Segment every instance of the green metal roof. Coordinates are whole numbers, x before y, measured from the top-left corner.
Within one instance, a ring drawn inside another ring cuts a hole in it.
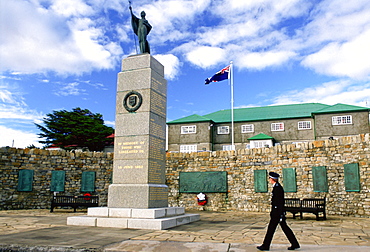
[[[182,118],[168,122],[167,124],[180,124],[185,123],[202,122],[210,122],[211,120],[211,119],[195,114]]]
[[[350,105],[343,104],[329,105],[318,103],[305,103],[301,104],[282,105],[258,107],[244,108],[234,109],[234,122],[262,121],[267,120],[275,120],[295,118],[305,118],[312,117],[313,114],[358,111],[370,111],[369,108]],[[231,122],[231,108],[226,110],[222,110],[201,116],[196,114],[168,122],[168,124],[202,122],[211,121],[215,123],[226,123]]]
[[[261,133],[259,134],[254,136],[250,138],[247,139],[249,140],[261,140],[274,139],[274,138],[265,134]]]
[[[313,111],[321,110],[330,106],[328,105],[317,103],[306,103],[304,104],[282,105],[272,106],[258,107],[246,108],[234,109],[234,122],[258,121],[279,119],[298,118],[311,117]],[[222,110],[209,114],[203,116],[209,118],[216,123],[222,123],[231,121],[231,109],[226,110]]]
[[[322,109],[311,113],[315,114],[334,113],[342,112],[346,112],[363,111],[370,111],[370,108],[363,107],[351,105],[343,104],[337,103],[339,104],[336,104],[327,108]]]

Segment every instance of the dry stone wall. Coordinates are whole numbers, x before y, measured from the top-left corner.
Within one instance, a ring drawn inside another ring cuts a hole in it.
[[[0,197],[0,209],[19,209],[42,208],[40,209],[50,208],[50,204],[53,193],[50,189],[52,171],[61,170],[65,170],[65,191],[60,193],[64,195],[82,196],[81,187],[81,180],[82,172],[87,171],[96,171],[95,190],[94,194],[99,195],[100,205],[106,205],[107,199],[107,191],[111,180],[113,161],[113,154],[109,153],[95,152],[73,152],[35,149],[0,148],[0,166],[1,174]],[[18,191],[18,180],[19,170],[26,169],[34,171],[33,178],[32,191],[28,192]]]
[[[311,143],[303,143],[292,145],[280,145],[269,148],[249,149],[228,152],[224,151],[191,153],[167,153],[167,183],[170,189],[169,198],[170,204],[174,206],[184,206],[188,209],[223,211],[239,210],[244,211],[259,211],[268,212],[270,208],[270,185],[268,193],[259,193],[254,190],[254,170],[275,171],[282,175],[282,168],[295,168],[296,175],[297,193],[286,192],[286,198],[318,198],[327,197],[327,214],[361,216],[370,216],[370,153],[369,134],[350,137],[346,137],[335,140],[316,141]],[[228,171],[228,193],[208,193],[208,203],[204,206],[198,206],[195,193],[179,193],[179,172],[193,172],[195,171]],[[359,163],[360,192],[346,192],[344,181],[344,164]],[[313,185],[312,167],[325,166],[328,180],[328,192],[314,192]]]
[[[281,145],[269,148],[249,149],[234,151],[201,152],[188,154],[184,153],[167,153],[166,174],[166,183],[169,187],[169,206],[182,206],[189,210],[232,211],[252,211],[267,212],[271,209],[269,203],[271,187],[268,192],[260,193],[254,191],[254,170],[274,171],[282,174],[283,168],[295,168],[297,192],[287,192],[285,197],[296,198],[327,197],[327,213],[333,215],[370,216],[370,134],[365,134],[351,137],[291,145]],[[107,200],[108,187],[111,182],[113,162],[113,153],[52,151],[36,149],[26,149],[0,148],[0,166],[1,174],[0,197],[0,209],[16,209],[49,208],[53,193],[50,188],[52,170],[64,170],[66,174],[64,195],[82,195],[81,188],[81,177],[83,171],[96,171],[94,194],[100,196],[100,206],[106,206]],[[179,172],[207,172],[209,171],[227,171],[228,193],[207,193],[208,203],[204,206],[198,206],[195,193],[179,193]],[[346,192],[344,178],[344,164],[358,163],[360,179],[360,192]],[[314,192],[312,167],[325,166],[328,180],[328,192]],[[29,192],[21,192],[17,190],[19,171],[22,169],[34,170],[33,183],[33,190]],[[284,177],[280,180],[284,186]]]

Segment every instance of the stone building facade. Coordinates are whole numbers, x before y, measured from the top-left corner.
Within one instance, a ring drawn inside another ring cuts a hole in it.
[[[296,104],[234,109],[234,124],[231,123],[231,109],[218,111],[202,116],[196,114],[168,122],[168,151],[173,152],[210,151],[227,150],[231,150],[232,136],[234,136],[234,145],[236,150],[268,145],[264,137],[256,140],[256,137],[262,133],[272,139],[274,145],[287,144],[302,142],[311,142],[317,140],[324,140],[330,138],[336,139],[341,137],[370,133],[369,114],[370,108],[356,106],[344,104],[329,105],[318,103],[307,103],[303,104]]]
[[[296,192],[287,192],[285,197],[294,198],[319,198],[326,197],[327,203],[327,211],[328,215],[370,216],[370,134],[362,134],[356,136],[339,138],[334,140],[327,140],[276,146],[268,148],[246,149],[234,151],[224,151],[185,153],[167,153],[166,172],[166,183],[169,187],[169,206],[182,206],[189,210],[230,211],[248,211],[269,212],[270,187],[267,192],[255,192],[254,172],[260,170],[275,171],[283,175],[283,169],[294,168],[296,181]],[[78,153],[58,151],[0,148],[0,155],[1,182],[0,189],[0,209],[45,208],[49,208],[52,195],[50,188],[51,170],[66,170],[65,190],[63,194],[74,195],[81,195],[81,174],[85,171],[96,171],[95,194],[100,195],[100,205],[105,207],[107,199],[107,188],[111,182],[113,154],[109,153],[92,153],[88,152]],[[212,171],[227,171],[227,192],[217,193],[207,193],[208,203],[204,206],[198,206],[195,193],[179,193],[179,182],[180,172],[209,172]],[[352,191],[346,190],[344,166],[348,164],[358,164],[359,191]],[[19,169],[34,169],[33,188],[32,192],[19,192],[17,188]],[[327,192],[316,192],[314,188],[313,167],[325,167],[328,187]],[[282,182],[284,186],[284,176]]]

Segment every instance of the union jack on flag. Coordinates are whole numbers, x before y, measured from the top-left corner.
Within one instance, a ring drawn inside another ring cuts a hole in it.
[[[205,82],[206,85],[212,82],[218,82],[229,78],[230,65],[221,70],[211,77],[206,79]]]

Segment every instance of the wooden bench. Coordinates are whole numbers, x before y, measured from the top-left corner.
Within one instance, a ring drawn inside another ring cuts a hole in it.
[[[73,207],[75,212],[78,207],[98,207],[99,200],[99,196],[69,196],[55,195],[57,196],[53,196],[51,203],[51,208],[50,212],[53,212],[53,209],[58,206],[64,207],[68,206],[69,207]]]
[[[316,215],[316,220],[320,220],[320,218],[326,220],[326,209],[325,211],[326,203],[326,199],[324,198],[320,199],[316,198],[308,198],[300,200],[301,199],[292,198],[289,198],[285,199],[285,211],[287,212],[291,212],[293,215],[293,219],[295,219],[295,215],[300,212],[300,216],[301,220],[303,217],[303,213],[312,213]],[[322,213],[322,217],[320,217],[320,213]]]

